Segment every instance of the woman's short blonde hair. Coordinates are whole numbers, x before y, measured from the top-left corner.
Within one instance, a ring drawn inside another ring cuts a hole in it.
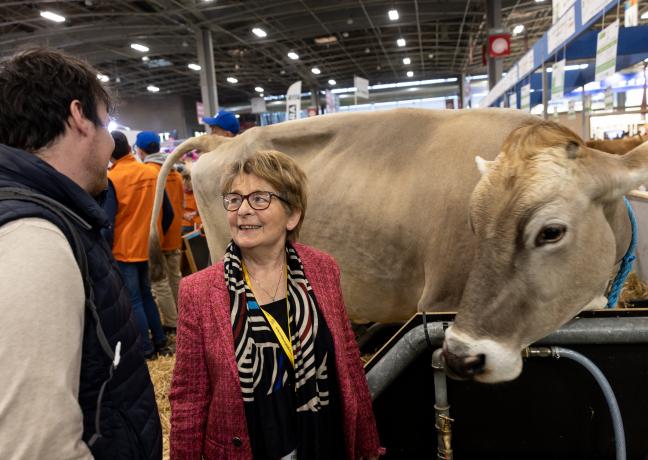
[[[229,193],[235,179],[242,174],[252,174],[270,183],[287,203],[281,202],[289,213],[296,211],[301,211],[300,219],[296,227],[288,232],[287,241],[297,241],[305,215],[307,206],[307,178],[303,171],[291,157],[278,151],[270,150],[264,150],[234,161],[227,166],[221,180],[220,186],[222,194]]]

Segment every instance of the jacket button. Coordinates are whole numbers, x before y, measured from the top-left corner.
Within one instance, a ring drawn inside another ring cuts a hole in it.
[[[237,447],[240,447],[242,444],[242,440],[238,437],[233,437],[232,440],[233,445]]]

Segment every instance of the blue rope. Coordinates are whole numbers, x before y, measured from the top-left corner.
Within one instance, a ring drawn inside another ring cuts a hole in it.
[[[608,301],[607,308],[614,308],[617,303],[619,295],[626,279],[632,268],[633,263],[636,258],[635,254],[637,243],[637,224],[634,212],[628,199],[625,196],[624,199],[630,220],[632,229],[632,236],[630,246],[622,259],[620,268],[611,286],[608,296]]]

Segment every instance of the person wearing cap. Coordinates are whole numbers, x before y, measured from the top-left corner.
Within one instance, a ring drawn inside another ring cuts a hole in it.
[[[151,262],[159,260],[163,269],[159,270],[161,278],[151,280],[151,289],[162,317],[163,328],[170,333],[175,333],[177,317],[177,296],[181,273],[182,224],[184,209],[184,194],[183,179],[179,172],[172,170],[167,177],[165,188],[166,194],[169,198],[173,212],[173,218],[169,227],[164,234],[158,227],[158,234],[162,235],[161,244],[162,257],[149,257]],[[144,163],[152,168],[157,177],[166,158],[166,154],[160,153],[160,143],[159,136],[151,131],[143,131],[138,134],[136,145],[137,154]],[[142,144],[141,148],[138,143]]]
[[[212,117],[203,117],[203,122],[211,127],[211,134],[227,137],[234,137],[240,132],[240,124],[234,113],[221,110]]]
[[[108,174],[114,186],[116,199],[116,212],[114,218],[114,236],[112,249],[130,297],[136,320],[142,341],[143,351],[147,359],[155,359],[158,352],[167,355],[171,353],[167,346],[167,342],[158,311],[151,293],[148,270],[148,248],[149,226],[152,213],[157,175],[153,169],[139,162],[130,153],[130,147],[124,134],[118,131],[112,131],[112,136],[115,142],[115,148],[112,155],[113,165]],[[155,139],[148,134],[137,139],[140,148],[151,149]],[[149,338],[149,329],[152,335],[153,344]],[[159,150],[159,137],[157,143]]]

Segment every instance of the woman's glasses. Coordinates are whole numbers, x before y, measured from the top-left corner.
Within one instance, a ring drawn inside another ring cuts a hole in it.
[[[263,210],[269,208],[273,196],[288,204],[290,203],[280,196],[272,192],[266,191],[255,191],[245,195],[237,193],[228,193],[223,195],[223,202],[224,208],[228,211],[237,211],[241,206],[244,200],[247,200],[251,208],[257,210]]]

